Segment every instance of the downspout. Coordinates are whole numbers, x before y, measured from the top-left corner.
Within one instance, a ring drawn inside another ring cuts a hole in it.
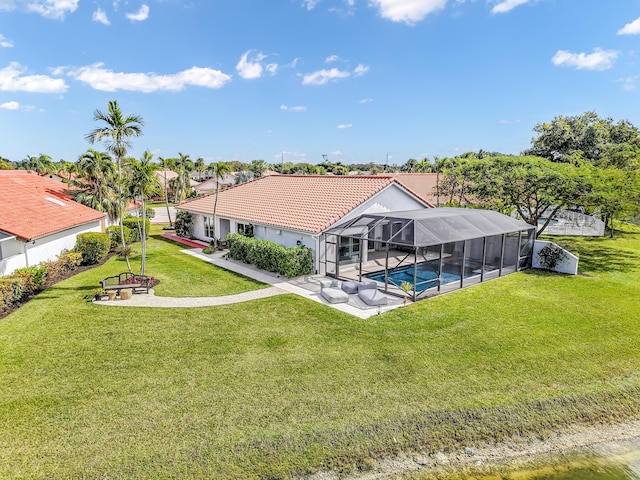
[[[28,253],[28,249],[27,247],[29,243],[28,239],[24,244],[24,253],[25,257],[26,267],[30,267]],[[36,242],[34,241],[33,241],[34,243]]]

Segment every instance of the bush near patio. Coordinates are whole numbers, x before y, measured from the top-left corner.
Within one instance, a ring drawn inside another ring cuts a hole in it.
[[[298,247],[286,248],[274,242],[233,233],[227,235],[225,240],[229,249],[229,257],[238,260],[255,265],[257,268],[280,274],[290,278],[311,273],[313,261],[311,250],[305,247]]]
[[[130,216],[123,219],[123,226],[130,229],[131,233],[132,243],[140,241],[140,237],[141,225],[142,219],[134,216]],[[151,227],[150,219],[146,217],[145,222],[145,227],[146,237],[148,238],[150,233]]]
[[[119,226],[111,226],[106,229],[111,241],[111,248],[112,250],[120,245],[121,245],[120,230]],[[128,227],[123,226],[123,230],[125,239],[125,244],[129,245],[130,244],[135,242],[138,235],[137,231],[134,231]]]
[[[109,234],[97,232],[88,232],[77,235],[74,250],[82,254],[82,265],[91,265],[97,263],[108,255],[111,244]]]
[[[191,238],[192,234],[193,215],[189,212],[179,210],[177,213],[176,218],[174,223],[176,235],[185,238]]]

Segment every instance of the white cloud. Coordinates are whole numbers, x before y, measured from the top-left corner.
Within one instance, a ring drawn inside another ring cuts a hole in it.
[[[303,106],[292,106],[290,107],[286,105],[281,105],[280,108],[281,110],[286,111],[299,112],[303,112],[307,110],[307,107]]]
[[[57,79],[42,75],[31,75],[21,76],[27,69],[16,62],[11,62],[8,67],[0,70],[0,91],[19,91],[35,93],[65,93],[68,87],[63,79]]]
[[[78,7],[79,0],[30,0],[26,5],[28,11],[35,12],[47,18],[58,19],[63,19],[66,13],[73,13]]]
[[[105,11],[100,8],[99,8],[95,11],[94,11],[92,19],[97,22],[101,23],[105,25],[110,25],[110,22]]]
[[[622,85],[622,89],[625,91],[631,91],[636,89],[637,85],[638,76],[629,76],[631,77],[626,77],[620,78],[618,81],[623,84]]]
[[[364,98],[360,100],[359,101],[360,104],[364,104],[368,103],[373,102],[373,99],[371,98]]]
[[[0,108],[8,110],[16,110],[20,108],[20,104],[18,102],[14,101],[9,101],[11,102],[7,102],[0,104]]]
[[[312,10],[318,4],[320,0],[303,0],[302,5],[308,10]]]
[[[149,6],[145,4],[143,4],[138,11],[134,13],[130,13],[126,14],[126,18],[127,18],[133,22],[138,21],[143,21],[147,19],[149,15]]]
[[[352,128],[352,124],[341,124],[336,126],[337,129],[347,129]]]
[[[272,75],[274,75],[276,74],[279,67],[277,63],[269,63],[271,64],[267,64],[265,68],[267,72],[268,72]]]
[[[208,68],[194,67],[174,74],[164,75],[158,75],[154,73],[132,73],[114,72],[104,68],[102,62],[91,65],[69,70],[68,75],[91,86],[97,90],[113,92],[120,90],[135,91],[147,93],[158,91],[180,91],[189,86],[198,86],[213,89],[219,89],[232,80],[230,76],[220,71]]]
[[[342,59],[337,55],[330,55],[325,59],[325,63],[331,63],[339,61],[345,61]]]
[[[359,64],[354,70],[353,72],[355,76],[361,76],[365,74],[369,71],[370,67],[369,66],[365,66],[361,64]]]
[[[574,53],[562,50],[559,50],[551,60],[557,66],[565,66],[574,67],[578,69],[595,70],[606,70],[612,67],[620,52],[613,50],[604,50],[599,48],[595,48],[593,53],[589,54],[581,53]]]
[[[6,48],[10,48],[14,46],[13,42],[7,39],[4,35],[0,34],[0,47]]]
[[[323,69],[303,76],[303,85],[323,85],[331,81],[349,77],[351,74],[345,71],[340,71],[337,67],[329,70]]]
[[[412,25],[424,19],[429,14],[444,8],[447,4],[447,0],[370,0],[369,4],[379,9],[379,15],[395,22],[402,22],[409,25]]]
[[[248,59],[252,52],[253,51],[249,50],[241,56],[241,57],[236,66],[236,69],[241,77],[245,79],[252,79],[261,78],[264,68],[260,62],[267,57],[259,51],[252,59]],[[274,74],[277,69],[277,64],[270,64],[271,66],[267,65],[267,70]]]
[[[627,24],[616,33],[619,35],[635,35],[640,34],[640,18],[639,18]]]
[[[518,6],[523,5],[530,2],[532,0],[502,0],[495,4],[492,9],[492,13],[505,13],[510,11]]]

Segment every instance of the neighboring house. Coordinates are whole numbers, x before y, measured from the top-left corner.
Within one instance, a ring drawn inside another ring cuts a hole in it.
[[[104,231],[106,218],[105,214],[75,202],[65,191],[68,187],[66,184],[25,171],[15,170],[5,170],[0,172],[0,275],[8,275],[18,268],[36,265],[41,262],[55,259],[62,251],[72,249],[75,245],[77,235],[81,233]]]
[[[204,181],[198,185],[193,188],[199,194],[206,194],[215,191],[217,183],[222,190],[223,189],[232,186],[236,184],[236,175],[232,174],[228,174],[221,179],[217,182],[215,178],[211,178]]]
[[[250,234],[258,238],[274,241],[286,247],[301,245],[308,247],[314,252],[314,270],[322,274],[326,272],[326,246],[324,232],[336,224],[365,213],[375,213],[430,208],[431,204],[391,177],[373,176],[321,176],[269,175],[219,191],[215,235],[222,240],[228,233]],[[207,241],[214,237],[213,214],[215,194],[186,201],[175,208],[194,214],[193,237]],[[340,246],[342,257],[357,259],[360,255],[367,256],[367,251],[360,253],[360,247],[349,238],[345,238],[345,244]]]

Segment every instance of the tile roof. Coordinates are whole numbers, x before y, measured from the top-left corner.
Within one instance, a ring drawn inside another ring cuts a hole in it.
[[[0,230],[26,240],[31,240],[105,218],[105,214],[75,202],[65,191],[68,187],[66,184],[25,171],[17,170],[1,170],[0,175]]]
[[[316,233],[320,233],[377,193],[389,186],[397,183],[393,178],[381,176],[326,176],[270,175],[220,191],[218,199],[217,215],[258,223]],[[215,193],[207,196],[184,202],[178,208],[192,212],[212,215],[215,198]]]
[[[437,205],[438,201],[435,188],[436,188],[438,179],[438,174],[434,173],[390,173],[388,174],[379,174],[382,176],[394,178],[401,184],[420,197],[428,202],[433,206]]]

